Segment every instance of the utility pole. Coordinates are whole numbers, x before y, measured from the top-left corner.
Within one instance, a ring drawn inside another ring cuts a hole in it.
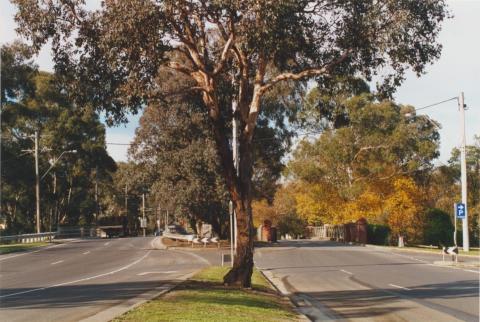
[[[97,225],[98,218],[99,212],[98,194],[98,166],[96,167],[95,176],[95,204],[96,208],[95,213],[95,224]]]
[[[169,216],[168,207],[166,211],[165,224],[165,232],[168,232],[168,218]]]
[[[38,234],[41,233],[40,209],[40,186],[39,165],[39,131],[35,130],[34,140],[35,144],[34,148],[35,164],[35,171],[36,193],[36,230]]]
[[[146,237],[146,229],[144,225],[145,223],[145,193],[143,193],[142,196],[142,209],[143,217],[142,221],[143,231],[143,237]]]
[[[231,200],[229,203],[230,225],[230,259],[231,265],[233,268],[234,249],[233,238],[234,240],[233,228],[233,224],[232,226],[233,220],[233,214],[234,210],[233,207],[233,203]]]
[[[236,175],[239,176],[239,164],[238,141],[238,128],[237,109],[237,103],[234,97],[232,97],[232,110],[233,114],[232,131],[232,150],[234,166],[236,171]],[[235,207],[233,207],[233,211],[231,216],[233,216],[234,236],[234,248],[236,253],[237,247],[237,218],[236,214]],[[234,77],[232,77],[232,87],[234,84]],[[233,257],[232,260],[233,263]],[[231,222],[232,224],[232,219]]]
[[[57,223],[57,232],[61,231],[60,230],[60,218],[58,210],[57,190],[57,174],[54,170],[53,175],[53,195],[55,199],[55,216]]]
[[[466,152],[466,145],[465,122],[465,110],[466,106],[464,103],[464,94],[462,91],[459,98],[459,106],[461,126],[461,133],[462,137],[461,144],[461,186],[462,202],[465,206],[465,217],[462,221],[463,243],[463,251],[469,251],[469,242],[468,219],[467,192],[467,185]]]
[[[41,233],[40,203],[40,181],[44,179],[47,174],[52,170],[58,160],[66,153],[78,153],[74,150],[63,151],[58,158],[54,158],[50,161],[51,165],[45,173],[40,177],[39,168],[39,130],[35,130],[34,137],[34,149],[22,150],[24,152],[33,153],[35,161],[35,171],[36,205],[36,229],[37,233]],[[56,175],[54,171],[54,182],[53,193],[56,198]],[[57,224],[57,231],[58,231],[60,219],[58,215]],[[47,151],[52,150],[48,148],[43,148],[41,152]],[[50,229],[51,227],[51,221],[50,223]],[[57,205],[54,206],[57,208]],[[55,203],[56,204],[56,199]]]
[[[125,187],[125,216],[128,217],[128,185],[126,182]]]

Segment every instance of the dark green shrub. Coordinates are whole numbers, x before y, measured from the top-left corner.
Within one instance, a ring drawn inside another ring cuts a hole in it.
[[[452,216],[442,210],[438,209],[429,209],[426,214],[426,220],[424,232],[424,243],[428,245],[443,246],[449,246],[453,245],[453,237],[454,227],[452,223]],[[461,234],[460,230],[457,235]]]
[[[280,219],[277,226],[280,235],[284,235],[288,234],[296,238],[304,236],[305,232],[306,223],[304,220],[293,214],[288,214]]]
[[[373,224],[368,224],[367,227],[367,243],[371,244],[380,245],[388,245],[389,243],[389,239],[390,231],[389,227],[385,225]]]

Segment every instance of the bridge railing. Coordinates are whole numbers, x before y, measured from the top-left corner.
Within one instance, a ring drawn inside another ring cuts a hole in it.
[[[47,233],[31,234],[12,235],[8,236],[0,236],[0,243],[4,244],[7,243],[29,243],[45,241],[51,241],[57,234],[57,232],[45,232]]]
[[[321,226],[314,226],[308,227],[308,228],[311,238],[318,239],[322,239],[335,240],[339,241],[344,239],[344,229],[343,225],[325,225]]]

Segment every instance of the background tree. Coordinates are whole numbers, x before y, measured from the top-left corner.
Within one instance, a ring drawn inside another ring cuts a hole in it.
[[[409,176],[413,178],[421,178],[433,168],[432,162],[438,155],[439,135],[432,123],[421,117],[405,117],[414,110],[408,106],[400,106],[390,101],[375,102],[370,94],[364,94],[346,100],[342,103],[344,115],[348,116],[348,125],[337,129],[328,126],[316,141],[311,142],[306,140],[300,142],[288,164],[286,172],[290,179],[300,183],[296,196],[298,214],[307,220],[310,224],[319,223],[343,223],[353,221],[363,217],[372,222],[385,223],[384,209],[384,200],[392,193],[394,180],[403,176]]]
[[[28,97],[34,95],[34,86],[33,79],[39,70],[30,58],[30,52],[27,46],[16,42],[10,45],[2,45],[1,50],[1,77],[2,81],[1,96],[1,133],[2,137],[1,144],[1,187],[2,191],[0,220],[6,224],[7,232],[28,232],[33,231],[34,223],[33,218],[34,214],[31,207],[34,203],[34,193],[30,194],[31,188],[34,184],[33,158],[23,150],[31,149],[31,140],[17,131],[13,125],[16,121],[15,110],[23,107],[18,106]]]
[[[381,67],[391,67],[380,89],[390,93],[401,81],[406,70],[410,67],[419,75],[424,69],[424,65],[439,57],[441,47],[434,41],[440,29],[439,24],[446,16],[445,5],[443,1],[348,1],[337,2],[284,0],[276,2],[251,0],[233,1],[145,1],[141,0],[105,1],[101,9],[95,12],[87,12],[81,0],[40,3],[33,0],[11,0],[20,8],[16,17],[20,32],[31,40],[37,50],[51,38],[56,68],[75,80],[69,84],[77,89],[71,94],[79,94],[77,102],[93,101],[93,105],[104,110],[116,120],[124,120],[127,110],[136,111],[160,94],[162,86],[155,81],[160,66],[165,65],[191,78],[196,84],[188,89],[200,91],[206,109],[209,115],[227,187],[234,202],[238,219],[238,246],[233,268],[225,277],[226,284],[238,283],[245,287],[250,287],[253,264],[253,249],[251,205],[252,195],[253,138],[264,95],[277,84],[289,81],[301,81],[316,77],[328,78],[337,75],[350,76],[361,74],[368,79]],[[234,96],[238,104],[238,110],[234,115],[240,122],[240,155],[239,176],[235,171],[228,141],[227,129],[230,119],[225,119],[223,112],[230,109],[230,105],[221,105],[219,76],[227,79],[227,75],[234,75]]]
[[[12,45],[2,47],[2,77],[7,80],[7,86],[2,89],[2,214],[6,216],[7,229],[9,233],[30,232],[32,228],[35,202],[34,183],[35,178],[33,156],[24,150],[31,150],[33,145],[32,136],[37,129],[40,133],[40,175],[45,173],[62,152],[70,150],[78,150],[75,155],[65,154],[41,181],[41,216],[43,229],[54,230],[60,223],[71,225],[94,223],[94,215],[98,212],[94,194],[95,179],[102,181],[109,180],[111,172],[115,170],[115,162],[107,155],[105,143],[105,129],[94,110],[87,108],[75,109],[64,91],[56,81],[55,76],[49,73],[36,71],[36,67],[28,60],[28,49],[16,42]]]
[[[453,149],[447,165],[441,165],[436,168],[428,179],[427,184],[430,207],[440,209],[447,213],[451,214],[451,218],[453,218],[453,204],[461,199],[460,164],[460,151],[457,148]],[[478,243],[479,237],[479,227],[480,201],[480,138],[477,134],[474,138],[474,144],[467,146],[466,151],[467,175],[467,201],[469,220],[469,232],[473,243]]]
[[[385,208],[388,215],[388,223],[392,233],[396,237],[402,237],[412,242],[420,240],[424,227],[424,210],[422,206],[422,197],[420,189],[418,188],[413,180],[409,178],[400,178],[394,181],[394,191],[388,198],[385,203]]]
[[[210,223],[217,234],[222,235],[222,228],[228,217],[228,195],[223,178],[218,175],[220,166],[217,152],[201,102],[195,97],[183,95],[171,98],[160,106],[152,104],[146,108],[140,120],[140,125],[137,129],[132,147],[129,151],[130,155],[149,179],[149,188],[160,208],[169,209],[170,213],[177,212],[177,218],[182,218],[191,224],[192,228],[196,231],[196,223]]]

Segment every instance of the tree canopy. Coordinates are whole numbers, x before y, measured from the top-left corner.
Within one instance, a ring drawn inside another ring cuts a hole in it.
[[[49,231],[59,224],[75,225],[80,223],[87,224],[94,222],[94,217],[98,212],[98,206],[95,202],[94,191],[94,180],[109,181],[111,172],[116,170],[116,164],[107,153],[105,143],[105,129],[95,111],[89,108],[75,108],[56,81],[55,76],[49,73],[38,71],[25,54],[25,47],[15,44],[2,46],[2,79],[8,80],[2,92],[2,212],[6,217],[7,230],[11,233],[29,232],[33,228],[35,175],[33,155],[27,151],[33,148],[32,136],[35,130],[40,132],[40,144],[39,163],[41,176],[52,166],[51,170],[41,181],[42,226]],[[76,154],[64,154],[62,158],[58,159],[62,152],[76,150]]]

